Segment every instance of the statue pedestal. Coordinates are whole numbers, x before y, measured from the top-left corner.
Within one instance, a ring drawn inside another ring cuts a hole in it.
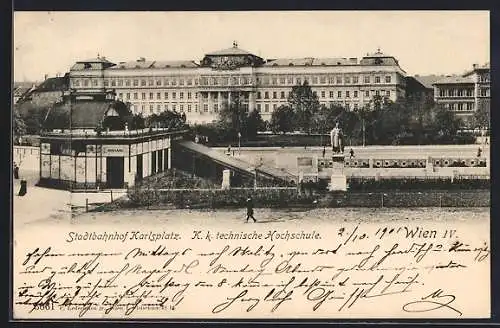
[[[330,180],[329,191],[347,191],[347,178],[344,172],[344,162],[345,156],[342,154],[336,154],[332,156],[332,171]]]
[[[223,169],[222,184],[221,188],[224,190],[230,189],[230,170],[226,169],[224,171]]]

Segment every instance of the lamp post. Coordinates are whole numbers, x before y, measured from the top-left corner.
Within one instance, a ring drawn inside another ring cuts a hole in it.
[[[241,134],[242,133],[238,132],[238,154],[241,155]]]

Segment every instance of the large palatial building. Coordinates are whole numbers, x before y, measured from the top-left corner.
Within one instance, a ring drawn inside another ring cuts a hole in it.
[[[471,118],[474,111],[481,109],[488,111],[490,110],[490,63],[482,65],[473,65],[472,69],[461,75],[448,76],[435,82],[434,84],[434,97],[435,101],[454,113],[465,121]]]
[[[368,54],[361,59],[353,58],[317,58],[265,59],[238,48],[236,41],[231,48],[209,53],[199,62],[193,60],[177,61],[159,61],[142,58],[128,62],[113,63],[102,57],[79,61],[70,69],[70,88],[82,97],[105,91],[114,90],[118,98],[130,104],[134,113],[141,113],[145,116],[167,110],[185,112],[188,123],[207,123],[216,120],[219,109],[237,96],[249,110],[258,109],[265,120],[269,120],[273,111],[281,105],[285,104],[292,87],[307,80],[322,104],[339,103],[347,108],[354,110],[369,103],[375,95],[385,96],[394,101],[405,96],[405,71],[400,67],[396,58],[378,51],[372,54]]]

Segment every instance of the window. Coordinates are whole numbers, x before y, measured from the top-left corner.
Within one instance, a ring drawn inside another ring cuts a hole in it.
[[[176,109],[176,104],[173,104],[172,107],[172,111],[174,111],[175,113]]]
[[[289,84],[293,84],[293,77],[288,77],[287,80],[288,85]]]
[[[282,100],[283,99],[285,98],[285,92],[283,91],[282,90],[280,95]]]
[[[198,94],[199,93],[195,92],[195,99],[198,99]]]
[[[280,77],[280,84],[283,85],[285,84],[285,77]]]
[[[269,99],[269,93],[267,91],[264,93],[264,97],[265,99]]]
[[[80,86],[80,80],[75,80],[74,82],[74,86]]]
[[[156,80],[156,84],[157,86],[161,86],[162,81],[160,80]]]
[[[277,93],[275,90],[273,93],[273,99],[276,99],[277,97]]]
[[[380,91],[378,90],[376,90],[375,93],[376,96],[379,96],[380,95]]]
[[[350,80],[351,81],[349,76],[346,76],[344,79],[344,80],[346,84],[350,84]]]
[[[119,93],[118,95],[119,99],[123,99],[123,93]]]
[[[145,100],[146,98],[146,93],[141,93],[142,100]]]
[[[370,93],[367,89],[367,91],[365,91],[365,97],[370,97]]]
[[[187,99],[192,99],[192,95],[191,92],[188,92],[187,95]]]
[[[181,104],[179,106],[180,111],[183,112],[184,110],[184,106],[185,105]]]
[[[168,104],[164,104],[164,107],[167,112],[168,110]]]
[[[348,91],[346,91],[346,98],[350,98],[350,92]]]
[[[296,80],[296,84],[301,84],[301,78],[297,78]]]
[[[111,80],[111,86],[116,86],[116,81],[115,80]]]
[[[133,80],[133,84],[134,86],[138,86],[139,85],[138,82],[139,84],[138,80]]]
[[[191,112],[192,107],[191,104],[188,104],[187,107],[187,112]]]
[[[138,93],[134,93],[133,98],[135,100],[139,99],[138,98]]]
[[[126,86],[130,86],[130,80],[126,80],[125,83]]]
[[[439,92],[440,97],[445,97],[446,95],[446,93],[444,89],[440,89]]]
[[[467,95],[468,97],[472,97],[473,95],[473,90],[472,89],[468,89],[467,91]]]
[[[353,91],[353,94],[354,98],[358,98],[358,91]]]
[[[208,112],[208,104],[204,104],[203,106],[204,112]]]
[[[130,100],[130,93],[126,93],[126,99],[129,100]]]
[[[464,109],[464,104],[463,103],[459,103],[458,106],[458,110],[461,111]]]
[[[386,92],[386,96],[389,97],[390,97],[391,92],[389,91],[391,90],[387,90]]]
[[[355,103],[353,106],[355,111],[358,110],[358,103]]]
[[[121,87],[122,85],[123,87],[123,80],[120,79],[116,82],[118,82],[117,85]]]
[[[198,104],[195,104],[195,112],[198,112]]]
[[[169,96],[168,92],[165,92],[164,95],[164,99],[168,99],[169,97]]]
[[[350,104],[348,103],[347,102],[344,106],[347,111],[349,111],[350,107]]]
[[[320,82],[321,84],[325,84],[326,82],[326,77],[325,76],[321,76],[320,78]]]
[[[334,91],[330,91],[329,94],[330,98],[334,98]]]
[[[342,84],[342,77],[341,76],[337,76],[336,79],[336,83],[338,84]]]
[[[184,93],[182,92],[179,93],[179,98],[182,99],[184,98]]]
[[[153,79],[149,79],[148,81],[148,85],[151,86],[155,85],[154,84],[154,80]]]
[[[157,104],[157,112],[160,112],[161,110],[161,105],[159,104]]]
[[[146,80],[141,80],[141,86],[146,86]]]
[[[277,104],[273,104],[273,110],[276,110],[277,106]]]
[[[273,77],[275,78],[272,78],[272,84],[275,85],[277,84],[277,78]]]
[[[313,77],[312,80],[313,85],[314,84],[318,84],[318,77]]]
[[[386,84],[387,83],[391,83],[391,76],[386,76],[385,79]]]
[[[157,94],[157,100],[160,100],[161,98],[161,94],[159,91]]]
[[[380,83],[380,76],[376,76],[375,79],[375,83]]]
[[[173,86],[177,85],[177,80],[176,79],[172,79],[171,84]]]
[[[316,97],[317,97],[317,92],[315,91],[313,91],[313,96]]]
[[[176,92],[173,92],[172,95],[172,99],[176,99]]]
[[[338,91],[337,96],[337,98],[341,98],[342,96],[342,91]]]
[[[152,104],[150,104],[149,108],[151,113],[155,112],[154,111],[154,105]]]
[[[99,85],[98,84],[98,81],[95,79],[92,80],[92,85],[95,86]]]
[[[149,98],[150,100],[154,99],[154,95],[151,91],[149,94]]]
[[[145,110],[145,106],[143,103],[141,106],[141,111],[143,114]]]
[[[265,109],[264,110],[265,112],[269,112],[269,104],[265,104],[264,107]]]
[[[192,85],[193,83],[192,79],[188,79],[187,81],[187,85]]]
[[[218,104],[217,103],[213,105],[214,112],[218,112]]]
[[[261,99],[261,92],[257,92],[257,99]]]
[[[321,91],[321,98],[325,98],[325,91]]]
[[[354,76],[352,79],[353,84],[355,84],[359,83],[359,79],[358,76]]]

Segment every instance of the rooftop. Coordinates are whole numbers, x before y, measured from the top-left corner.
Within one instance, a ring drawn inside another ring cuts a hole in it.
[[[194,68],[200,66],[193,61],[186,60],[170,61],[148,61],[143,58],[134,61],[121,62],[109,69],[138,69],[159,68]]]
[[[434,84],[473,84],[474,82],[471,76],[465,76],[454,75],[450,76],[447,76],[433,83]]]
[[[69,89],[69,77],[70,76],[66,75],[62,77],[55,77],[46,79],[46,80],[36,87],[34,91],[37,92],[63,91],[64,91]]]
[[[233,42],[233,47],[225,49],[219,50],[209,53],[205,54],[208,56],[225,56],[244,55],[250,55],[254,56],[253,54],[245,50],[238,48],[238,45],[236,41]]]
[[[318,58],[306,57],[304,58],[286,58],[270,59],[263,65],[268,66],[327,66],[350,65],[357,65],[358,63],[357,58]]]
[[[414,78],[428,89],[433,89],[433,84],[438,81],[446,77],[445,75],[415,75]]]

